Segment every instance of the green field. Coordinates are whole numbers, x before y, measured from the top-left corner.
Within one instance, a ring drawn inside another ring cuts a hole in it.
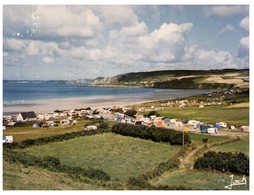
[[[206,139],[207,137],[208,141],[208,144],[211,143],[223,141],[229,139],[228,137],[220,136],[214,136],[202,134],[191,133],[187,134],[189,135],[193,144],[198,144],[196,145],[202,144],[202,139]]]
[[[249,138],[244,138],[246,139],[242,139],[236,142],[226,144],[217,146],[211,148],[210,150],[218,152],[220,151],[223,152],[242,152],[248,155],[249,155]]]
[[[48,137],[56,135],[79,131],[83,130],[85,124],[92,121],[86,120],[81,120],[75,125],[70,125],[53,127],[41,128],[32,128],[32,126],[18,127],[7,127],[7,130],[3,131],[3,134],[6,135],[13,135],[14,141],[15,142],[20,142],[29,139],[35,139],[43,137]]]
[[[30,166],[29,167],[18,163],[12,163],[4,160],[3,179],[3,189],[6,190],[94,190],[107,189],[93,183],[81,181],[68,175],[69,174],[52,172],[48,170],[36,167]]]
[[[29,147],[21,150],[36,156],[45,156],[43,155],[58,157],[62,163],[71,166],[75,166],[87,168],[89,166],[93,168],[102,169],[114,178],[124,181],[130,177],[135,177],[152,169],[161,162],[165,161],[178,152],[181,147],[179,146],[173,146],[163,143],[156,143],[151,141],[135,138],[122,136],[110,133],[105,133],[103,134],[76,138],[69,140],[60,142],[50,143],[45,145]]]
[[[230,184],[231,179],[229,176],[233,174],[229,173],[213,172],[207,171],[203,171],[191,170],[193,171],[182,172],[178,172],[171,174],[172,173],[167,174],[162,177],[158,178],[155,180],[149,181],[155,185],[172,185],[172,186],[176,185],[180,185],[194,189],[199,190],[228,190],[223,187]],[[247,190],[249,189],[249,185],[244,185],[240,186],[233,186],[232,190]],[[243,176],[234,175],[234,179],[242,179]],[[249,181],[249,177],[246,177],[248,182]]]
[[[203,122],[214,123],[222,121],[226,122],[233,125],[248,125],[249,123],[249,108],[228,108],[225,106],[215,106],[211,107],[199,108],[195,107],[175,108],[167,108],[163,110],[158,111],[158,113],[162,116],[171,118],[186,119],[188,120],[193,119],[203,121]]]

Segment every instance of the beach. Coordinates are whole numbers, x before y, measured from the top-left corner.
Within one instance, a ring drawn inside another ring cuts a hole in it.
[[[208,90],[185,90],[184,93],[178,93],[181,91],[175,90],[168,93],[159,93],[145,94],[117,95],[109,95],[87,96],[82,97],[62,98],[48,99],[40,100],[36,100],[16,102],[9,104],[4,102],[3,109],[3,115],[9,115],[16,114],[22,112],[33,111],[37,113],[48,113],[58,109],[59,110],[68,110],[87,107],[96,108],[119,106],[122,107],[147,102],[159,100],[167,100],[176,98],[185,97],[198,94],[208,93]]]
[[[87,107],[96,108],[108,107],[119,106],[126,106],[132,104],[142,103],[147,101],[142,101],[138,99],[134,98],[127,98],[111,96],[97,96],[93,97],[87,97],[81,98],[83,97],[70,98],[54,99],[42,100],[36,101],[32,103],[21,103],[8,105],[4,105],[3,109],[4,115],[15,114],[22,112],[29,111],[33,111],[37,113],[48,113],[58,109],[59,110],[69,110],[79,108],[83,108]]]

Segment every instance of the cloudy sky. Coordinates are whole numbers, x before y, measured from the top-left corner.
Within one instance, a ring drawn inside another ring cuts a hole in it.
[[[211,69],[234,68],[249,68],[249,6],[243,6],[165,6],[127,6],[123,5],[115,6],[79,6],[75,5],[69,6],[21,6],[5,6],[3,8],[3,53],[4,79],[75,79],[94,78],[100,76],[109,76],[129,72],[174,69]]]

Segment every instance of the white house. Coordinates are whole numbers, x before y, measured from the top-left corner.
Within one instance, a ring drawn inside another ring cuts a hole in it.
[[[36,121],[37,119],[37,118],[36,114],[32,111],[30,112],[23,112],[19,113],[17,117],[17,121],[23,122],[28,121]]]
[[[3,136],[3,143],[13,143],[13,136]]]

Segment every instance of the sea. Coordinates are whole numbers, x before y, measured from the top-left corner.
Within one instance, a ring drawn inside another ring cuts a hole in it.
[[[78,98],[89,99],[89,103],[92,103],[100,101],[108,101],[104,98],[108,96],[111,102],[115,99],[118,101],[122,99],[135,103],[136,100],[143,101],[150,101],[176,98],[199,94],[202,94],[210,92],[210,90],[198,90],[166,89],[144,88],[111,87],[96,87],[90,86],[86,84],[76,84],[72,82],[64,81],[23,81],[3,80],[3,106],[4,110],[8,110],[8,107],[12,107],[22,105],[26,105],[39,103],[42,100],[58,100],[72,98]]]
[[[68,98],[77,97],[105,96],[109,95],[120,96],[140,96],[140,98],[145,99],[146,96],[149,100],[152,96],[154,99],[169,98],[174,98],[198,94],[207,93],[211,90],[198,90],[166,89],[144,88],[138,88],[116,87],[95,87],[86,85],[74,84],[70,84],[64,81],[8,81],[4,80],[3,85],[3,103],[6,104],[32,102],[37,100],[54,99]]]

